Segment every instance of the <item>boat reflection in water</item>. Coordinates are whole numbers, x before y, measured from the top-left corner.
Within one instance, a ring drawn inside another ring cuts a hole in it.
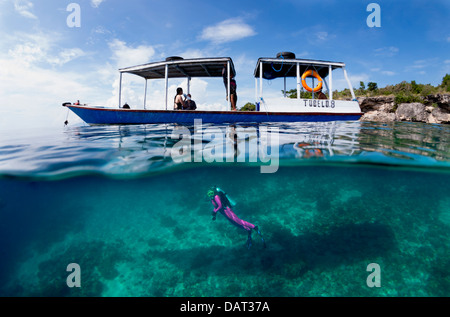
[[[233,125],[223,126],[196,126],[192,129],[181,126],[175,127],[170,138],[177,141],[171,149],[170,153],[175,162],[180,163],[202,162],[231,163],[253,163],[268,164],[273,167],[281,160],[319,158],[325,159],[336,155],[343,156],[352,156],[358,149],[358,135],[360,122],[348,122],[345,129],[340,129],[338,122],[333,122],[282,124]],[[266,172],[277,172],[273,169]]]
[[[89,155],[92,161],[92,153],[103,157],[104,164],[97,163],[95,167],[109,174],[138,173],[154,172],[166,168],[186,166],[190,164],[247,164],[264,167],[267,173],[276,172],[278,166],[288,165],[334,163],[362,164],[405,165],[432,167],[448,167],[450,142],[448,127],[396,122],[389,124],[353,121],[349,122],[331,121],[333,122],[313,122],[221,125],[207,124],[189,125],[160,124],[131,126],[98,126],[70,128],[66,133],[75,144],[84,146],[83,151],[76,151],[80,155]],[[81,143],[74,141],[80,138],[90,141]]]
[[[338,156],[348,157],[359,153],[358,139],[361,128],[361,123],[357,121],[341,124],[335,121],[330,122],[324,122],[320,124],[312,123],[300,125],[295,129],[295,133],[291,132],[290,129],[282,130],[282,134],[283,138],[280,146],[282,150],[282,157],[286,159],[291,158],[303,159],[320,158],[325,159]]]

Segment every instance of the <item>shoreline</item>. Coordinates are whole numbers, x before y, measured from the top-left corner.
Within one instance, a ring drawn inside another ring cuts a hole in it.
[[[392,122],[396,121],[419,122],[437,124],[450,124],[450,94],[444,93],[439,93],[421,97],[422,102],[396,103],[393,95],[386,96],[356,97],[364,114],[359,121]]]

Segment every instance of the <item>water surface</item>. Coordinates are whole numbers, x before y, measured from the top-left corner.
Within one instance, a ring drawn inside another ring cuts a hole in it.
[[[449,193],[450,147],[449,126],[414,123],[328,122],[256,125],[205,125],[200,128],[169,125],[110,126],[69,126],[59,130],[21,131],[6,131],[0,140],[0,295],[5,296],[450,296],[449,253],[450,199]],[[246,233],[232,226],[222,217],[211,220],[212,206],[204,197],[211,185],[219,185],[238,203],[234,210],[238,216],[259,226],[267,242],[265,250],[255,234],[252,249],[246,250]],[[79,263],[81,270],[81,288],[69,288],[66,283],[68,263]],[[381,287],[367,287],[369,263],[378,263],[381,269]],[[271,173],[262,173],[262,167],[277,163],[277,170]],[[278,143],[269,143],[266,135],[277,132]]]

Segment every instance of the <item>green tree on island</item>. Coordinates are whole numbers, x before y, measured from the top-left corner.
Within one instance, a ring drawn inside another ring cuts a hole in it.
[[[443,78],[441,86],[444,90],[444,91],[449,92],[450,92],[450,75],[448,74],[446,74]]]
[[[255,111],[256,109],[256,108],[255,104],[249,102],[244,105],[244,106],[239,109],[241,111]]]
[[[297,98],[297,89],[292,89],[287,91],[286,90],[286,95],[288,98],[295,99]],[[300,98],[309,99],[313,98],[312,97],[312,93],[310,92],[305,91],[301,90],[300,93]],[[283,96],[284,94],[284,90],[282,90]]]
[[[363,81],[360,81],[360,85],[359,90],[361,93],[364,93],[366,88],[365,89],[365,85]]]
[[[372,92],[375,91],[379,90],[378,89],[377,83],[373,82],[369,82],[368,85],[368,90]]]

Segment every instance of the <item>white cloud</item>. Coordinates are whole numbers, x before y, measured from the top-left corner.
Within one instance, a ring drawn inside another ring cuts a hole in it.
[[[121,68],[131,66],[148,63],[155,54],[155,49],[151,46],[141,45],[135,48],[127,46],[126,42],[115,39],[108,44],[113,54],[112,59],[117,63],[117,67]]]
[[[389,76],[393,76],[397,74],[396,73],[392,71],[381,71],[381,74]]]
[[[55,65],[61,66],[75,59],[86,55],[86,53],[80,49],[78,48],[73,48],[71,49],[65,49],[63,50],[56,56],[48,58],[48,62]]]
[[[104,27],[102,26],[98,26],[94,28],[91,32],[95,34],[110,34],[111,32]]]
[[[246,54],[242,54],[238,56],[237,56],[232,60],[234,60],[234,64],[237,75],[237,76],[244,75],[250,75],[249,76],[253,74],[254,68],[256,64],[256,62],[253,58],[249,58]]]
[[[0,128],[15,128],[31,126],[61,126],[66,114],[65,109],[61,106],[62,102],[84,99],[98,100],[100,94],[98,90],[99,84],[95,74],[87,72],[78,72],[64,71],[59,67],[74,59],[86,55],[80,48],[67,48],[59,45],[60,35],[53,32],[28,34],[21,32],[15,32],[3,36],[0,53],[0,85],[1,89],[0,93],[3,104],[0,108]]]
[[[315,37],[317,42],[324,42],[330,40],[336,36],[325,31],[320,31],[315,33]]]
[[[425,68],[435,67],[439,67],[441,65],[442,61],[437,58],[428,58],[426,59],[416,60],[411,64],[405,67],[406,72],[407,71],[412,71],[416,72]]]
[[[397,47],[391,46],[389,47],[384,47],[376,49],[375,50],[375,55],[378,56],[382,56],[391,57],[395,55],[399,52],[399,49]]]
[[[92,98],[96,95],[96,91],[94,87],[90,87],[86,82],[85,74],[66,72],[62,72],[35,66],[26,65],[21,60],[15,59],[5,59],[0,57],[0,67],[2,70],[2,76],[0,76],[0,85],[5,93],[2,93],[2,97],[3,104],[0,108],[0,127],[3,129],[7,128],[57,126],[61,126],[67,111],[60,105],[67,101],[75,101],[73,99]],[[10,111],[12,107],[15,111]],[[72,119],[76,119],[73,115]]]
[[[308,51],[303,51],[299,53],[296,53],[296,58],[305,58],[311,55],[310,54]]]
[[[102,2],[106,1],[104,0],[91,0],[91,4],[94,8],[98,8]]]
[[[361,81],[366,82],[370,81],[370,77],[367,74],[363,73],[362,74],[348,75],[349,79],[352,85],[353,86],[358,85],[359,87],[359,82]],[[345,87],[343,88],[348,88],[348,86],[346,82],[345,83]]]
[[[426,60],[417,60],[413,62],[413,64],[408,66],[408,68],[413,69],[421,69],[427,67],[428,63]]]
[[[200,49],[196,48],[189,48],[182,51],[179,48],[175,49],[175,52],[181,52],[179,53],[175,53],[175,55],[180,56],[187,59],[188,58],[200,58],[204,57],[225,56],[229,56],[226,54],[230,53],[225,49],[217,49],[217,47],[212,47],[211,46],[204,48]],[[165,58],[165,55],[162,55],[161,58]],[[172,50],[169,48],[170,51],[174,51]]]
[[[184,58],[188,59],[190,58],[194,58],[209,57],[206,50],[194,49],[189,49],[179,54]]]
[[[40,46],[36,43],[31,42],[22,43],[17,45],[13,48],[8,51],[8,55],[14,59],[19,60],[24,64],[28,64],[26,65],[32,64],[36,62],[44,60],[47,55],[44,47]]]
[[[234,18],[225,20],[213,26],[205,27],[200,36],[200,39],[210,41],[216,44],[220,43],[224,43],[228,42],[235,41],[248,37],[256,35],[256,33],[251,26],[243,22],[241,18]]]
[[[86,55],[80,48],[63,49],[59,48],[57,44],[59,38],[59,34],[41,33],[30,34],[22,33],[15,33],[13,37],[15,45],[8,50],[8,56],[13,59],[22,63],[22,64],[30,66],[40,64],[49,64],[59,66],[61,66],[79,57]],[[10,39],[6,39],[8,42]]]
[[[307,39],[308,43],[316,45],[321,45],[325,42],[329,41],[337,37],[336,36],[336,35],[324,30],[326,28],[322,25],[315,25],[311,26],[305,27],[304,28],[294,32],[292,34],[293,37],[299,37],[303,39]]]
[[[110,81],[112,90],[110,97],[106,102],[107,106],[117,107],[118,102],[119,82],[117,69],[137,65],[149,63],[155,57],[156,51],[153,46],[145,45],[140,45],[136,47],[129,46],[126,42],[116,39],[108,43],[111,53],[111,59],[114,65],[108,63],[102,67],[101,74],[105,81]],[[143,108],[145,79],[135,75],[125,74],[122,78],[122,89],[121,104],[127,103],[133,108]],[[159,81],[149,81],[147,101],[147,105],[162,107],[164,99],[162,92],[164,89]],[[155,102],[155,97],[159,102]]]
[[[24,17],[32,19],[37,19],[37,17],[32,13],[31,12],[32,7],[33,9],[33,4],[31,1],[27,0],[14,0],[14,7],[17,12]]]

